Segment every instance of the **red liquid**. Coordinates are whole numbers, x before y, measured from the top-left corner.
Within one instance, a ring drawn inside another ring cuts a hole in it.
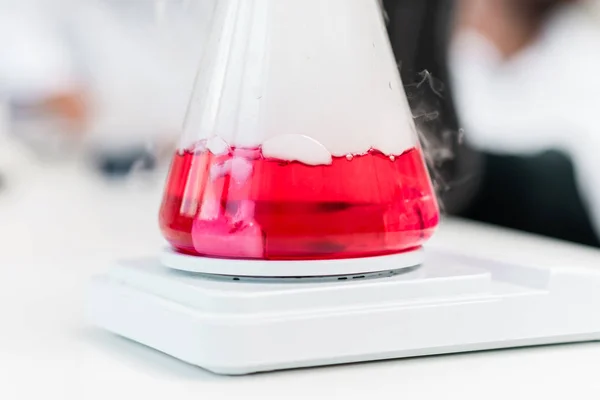
[[[376,151],[351,158],[334,158],[332,165],[310,166],[296,162],[285,162],[263,158],[258,150],[234,150],[228,155],[216,156],[209,152],[176,154],[171,168],[160,213],[160,223],[163,234],[175,249],[187,254],[217,257],[255,259],[334,259],[373,256],[403,252],[421,246],[432,234],[439,221],[438,207],[420,151],[413,149],[397,157],[388,157]]]

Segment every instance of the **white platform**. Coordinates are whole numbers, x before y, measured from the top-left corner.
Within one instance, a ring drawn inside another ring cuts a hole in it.
[[[391,270],[394,274],[401,270],[410,269],[422,264],[424,260],[424,251],[421,247],[413,251],[393,255],[370,258],[368,263],[361,259],[353,259],[302,261],[276,261],[256,260],[234,261],[226,259],[211,259],[201,263],[199,257],[181,254],[167,248],[162,253],[160,257],[160,263],[165,266],[182,271],[233,277],[260,278],[268,277],[283,278],[299,278],[304,279],[369,274],[381,274]]]
[[[266,283],[205,279],[192,274],[165,269],[157,260],[149,259],[121,263],[107,275],[96,278],[89,293],[88,318],[96,325],[216,373],[234,375],[293,368],[544,344],[595,340],[600,338],[600,272],[589,268],[568,268],[516,265],[429,249],[423,268],[395,277],[314,283]]]

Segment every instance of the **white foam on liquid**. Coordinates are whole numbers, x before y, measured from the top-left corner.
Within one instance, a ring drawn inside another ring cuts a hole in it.
[[[309,165],[332,164],[332,154],[320,143],[310,137],[302,135],[282,135],[271,138],[262,144],[262,153],[264,157],[290,161],[299,161]]]

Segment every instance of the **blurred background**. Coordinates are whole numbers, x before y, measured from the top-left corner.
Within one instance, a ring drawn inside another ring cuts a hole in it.
[[[106,176],[121,177],[136,169],[151,170],[168,159],[182,124],[214,2],[210,0],[89,0],[84,1],[58,0],[0,1],[0,98],[3,119],[1,160],[25,157],[19,163],[3,169],[8,178],[27,162],[51,164],[76,158]],[[165,148],[169,155],[162,155]]]
[[[445,213],[594,246],[600,245],[600,128],[597,120],[600,88],[600,0],[383,0],[392,44],[422,133],[422,139]],[[47,189],[34,190],[35,185],[60,191],[75,204],[80,202],[81,181],[113,188],[132,187],[139,194],[148,191],[148,198],[158,206],[160,190],[182,125],[215,0],[0,0],[0,209],[9,196],[16,202]],[[156,218],[148,214],[151,227]],[[71,180],[56,177],[77,176]]]

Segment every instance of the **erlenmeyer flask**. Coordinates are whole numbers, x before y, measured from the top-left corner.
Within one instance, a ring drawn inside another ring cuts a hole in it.
[[[416,130],[387,34],[378,0],[221,0],[216,3],[209,41],[190,104],[182,140],[173,161],[160,213],[161,230],[176,251],[184,254],[231,258],[285,260],[343,259],[399,253],[419,248],[432,234],[439,220],[438,206],[418,142]]]

